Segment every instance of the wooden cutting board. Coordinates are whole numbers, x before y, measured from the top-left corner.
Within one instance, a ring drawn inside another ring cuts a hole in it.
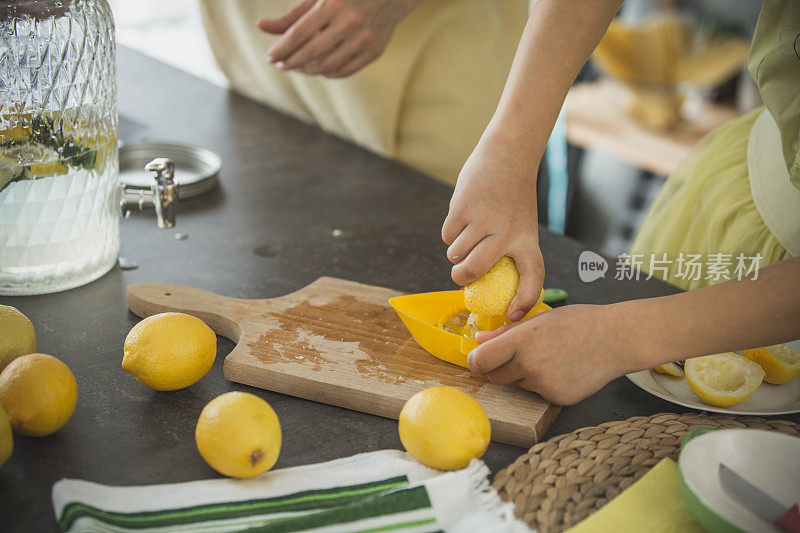
[[[272,299],[250,300],[229,298],[195,288],[177,285],[148,283],[128,286],[126,295],[129,308],[140,318],[167,311],[183,312],[202,318],[216,333],[238,343],[224,361],[224,374],[229,380],[303,398],[396,419],[406,400],[419,390],[436,385],[452,386],[471,394],[484,408],[491,421],[492,440],[527,447],[538,441],[560,410],[537,395],[512,386],[491,384],[485,377],[433,357],[417,345],[387,301],[402,292],[325,276],[296,292]]]

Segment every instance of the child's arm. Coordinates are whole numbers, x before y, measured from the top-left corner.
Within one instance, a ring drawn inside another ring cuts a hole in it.
[[[468,364],[473,371],[487,374],[491,382],[502,383],[518,382],[521,387],[537,392],[550,401],[563,405],[573,404],[595,392],[611,380],[624,374],[695,356],[766,346],[800,338],[800,257],[783,261],[761,270],[756,280],[731,281],[671,296],[638,300],[603,306],[579,305],[566,306],[539,315],[517,325],[479,334],[476,339],[483,343],[469,353]]]
[[[578,72],[601,38],[623,0],[539,0],[534,6],[519,46],[499,105],[488,127],[461,172],[442,231],[443,240],[450,246],[447,256],[454,264],[452,276],[456,283],[464,285],[482,276],[500,257],[507,255],[514,258],[521,275],[517,296],[507,309],[508,318],[517,319],[530,309],[537,299],[543,282],[544,268],[538,244],[536,196],[536,174],[546,143],[567,93]]]

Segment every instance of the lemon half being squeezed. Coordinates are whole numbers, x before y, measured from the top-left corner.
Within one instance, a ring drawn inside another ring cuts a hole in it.
[[[507,308],[515,296],[519,282],[519,274],[515,262],[512,258],[504,256],[483,276],[477,280],[465,286],[464,293],[464,298],[466,309],[480,317],[491,317],[504,316]]]
[[[484,276],[465,286],[463,292],[464,304],[466,308],[453,315],[447,316],[440,320],[439,327],[447,331],[473,340],[477,332],[495,330],[511,322],[506,316],[507,309],[516,294],[520,278],[514,259],[504,255]],[[545,291],[541,290],[538,302],[542,301]],[[530,315],[543,310],[539,309]]]
[[[465,326],[465,336],[473,338],[478,331],[492,331],[510,322],[505,315],[508,306],[515,296],[519,280],[519,274],[515,262],[511,257],[503,256],[485,275],[464,287],[464,300],[466,309],[469,313]]]

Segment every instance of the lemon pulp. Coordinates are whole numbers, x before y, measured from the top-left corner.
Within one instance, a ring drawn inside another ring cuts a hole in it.
[[[765,374],[763,369],[756,363],[734,353],[729,352],[688,359],[685,364],[685,369],[687,383],[692,392],[704,402],[714,406],[725,407],[741,403],[752,395],[762,382]]]
[[[765,381],[772,384],[782,384],[791,380],[800,375],[800,352],[794,350],[787,345],[783,344],[742,351],[744,356],[749,359],[760,365],[765,372]]]
[[[502,315],[489,317],[470,313],[466,308],[442,321],[440,327],[445,331],[468,338],[473,339],[478,331],[490,331],[500,327],[510,322]]]

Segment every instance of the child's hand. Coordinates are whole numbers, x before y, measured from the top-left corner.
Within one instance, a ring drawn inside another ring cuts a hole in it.
[[[512,256],[521,275],[516,296],[507,309],[508,319],[518,320],[528,312],[538,299],[544,281],[544,265],[538,242],[538,234],[535,179],[539,161],[516,153],[508,147],[481,141],[468,159],[461,172],[450,205],[449,212],[442,229],[442,238],[448,246],[447,257],[454,265],[451,278],[459,285],[465,285],[481,277],[503,256]]]
[[[509,325],[494,331],[479,333],[475,339],[482,343],[470,352],[467,362],[471,370],[484,374],[495,384],[516,383],[522,388],[538,393],[550,402],[560,405],[569,405],[577,403],[600,389],[611,380],[628,372],[649,367],[637,351],[642,344],[633,339],[631,327],[614,306],[570,305],[540,314],[516,325]]]

